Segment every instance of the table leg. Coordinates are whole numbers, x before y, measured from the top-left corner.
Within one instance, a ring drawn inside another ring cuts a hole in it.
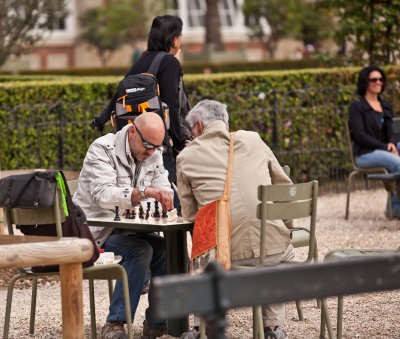
[[[186,231],[171,231],[169,232],[165,232],[166,248],[166,271],[167,275],[173,274],[186,273],[188,272],[188,260],[186,236]],[[177,319],[168,319],[168,334],[175,337],[179,337],[183,332],[187,332],[189,329],[189,316]]]
[[[62,319],[63,339],[84,339],[83,313],[82,290],[82,263],[74,263],[61,265],[60,266],[61,296],[62,300]]]

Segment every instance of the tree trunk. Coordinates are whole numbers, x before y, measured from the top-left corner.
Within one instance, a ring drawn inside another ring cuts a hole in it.
[[[206,33],[204,49],[206,50],[210,49],[220,51],[224,50],[224,46],[221,39],[220,26],[221,26],[218,8],[218,0],[206,0],[207,10],[206,9],[205,25]]]

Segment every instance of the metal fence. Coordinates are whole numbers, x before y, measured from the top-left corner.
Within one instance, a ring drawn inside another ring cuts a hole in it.
[[[282,91],[272,88],[251,92],[221,93],[210,99],[218,100],[227,104],[230,117],[231,130],[243,129],[257,131],[276,155],[282,165],[286,164],[291,167],[291,175],[295,182],[300,182],[315,179],[320,181],[321,192],[332,192],[343,191],[345,182],[351,169],[351,165],[345,137],[344,123],[347,119],[347,110],[349,103],[356,98],[353,87],[312,88],[305,88]],[[59,168],[67,170],[79,170],[90,143],[101,134],[91,129],[90,124],[94,116],[99,114],[107,102],[42,103],[33,106],[23,105],[12,107],[0,107],[0,162],[3,169],[20,169],[25,167],[28,159],[29,167],[44,168]],[[386,98],[394,103],[396,111],[399,106],[397,96],[400,86],[394,85],[386,90]],[[194,92],[190,94],[190,103],[195,104],[205,98],[201,93]],[[355,187],[364,187],[363,180],[358,180]],[[33,144],[26,145],[26,139],[34,140]],[[106,131],[112,131],[109,125]],[[376,186],[380,183],[370,183]]]

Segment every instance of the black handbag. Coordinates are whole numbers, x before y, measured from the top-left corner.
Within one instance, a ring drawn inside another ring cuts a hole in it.
[[[56,175],[58,171],[46,171],[44,172],[36,172],[25,174],[8,176],[0,180],[0,207],[15,208],[39,208],[41,209],[53,207],[57,186]]]
[[[46,171],[26,174],[9,176],[0,180],[0,207],[15,208],[49,208],[53,206],[57,187],[57,182],[56,175],[60,172],[65,185],[65,198],[69,216],[68,214],[62,224],[62,229],[63,237],[72,237],[87,238],[92,242],[94,249],[93,255],[87,262],[83,263],[83,267],[91,266],[99,258],[99,252],[86,220],[86,216],[81,208],[73,203],[63,171]],[[24,235],[41,236],[57,236],[55,223],[45,225],[16,225]],[[58,265],[56,266],[36,266],[32,267],[32,272],[47,272],[58,271]]]

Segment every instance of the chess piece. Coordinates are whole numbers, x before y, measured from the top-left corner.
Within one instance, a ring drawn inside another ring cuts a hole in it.
[[[167,222],[171,222],[176,221],[178,216],[177,215],[177,209],[173,209],[167,212]]]
[[[115,216],[114,221],[120,221],[119,212],[119,206],[115,206]]]
[[[180,205],[177,209],[177,215],[178,217],[182,217],[181,207]]]
[[[131,212],[130,218],[133,219],[135,219],[136,218],[135,209],[132,209]]]
[[[144,213],[142,205],[140,205],[139,210],[139,218],[142,219],[144,218],[144,214],[142,213]]]
[[[140,221],[139,212],[140,214],[139,210],[139,206],[135,206],[134,218],[135,222],[139,222]]]
[[[130,219],[131,218],[130,211],[129,209],[126,209],[126,214],[125,218],[128,219]]]
[[[158,203],[157,199],[156,201],[155,199],[155,207],[154,218],[159,218],[160,216],[159,208]]]
[[[168,216],[166,211],[164,209],[162,212],[162,218],[167,218]]]
[[[149,219],[150,214],[151,202],[147,202],[147,207],[145,219],[147,219],[145,220]]]

